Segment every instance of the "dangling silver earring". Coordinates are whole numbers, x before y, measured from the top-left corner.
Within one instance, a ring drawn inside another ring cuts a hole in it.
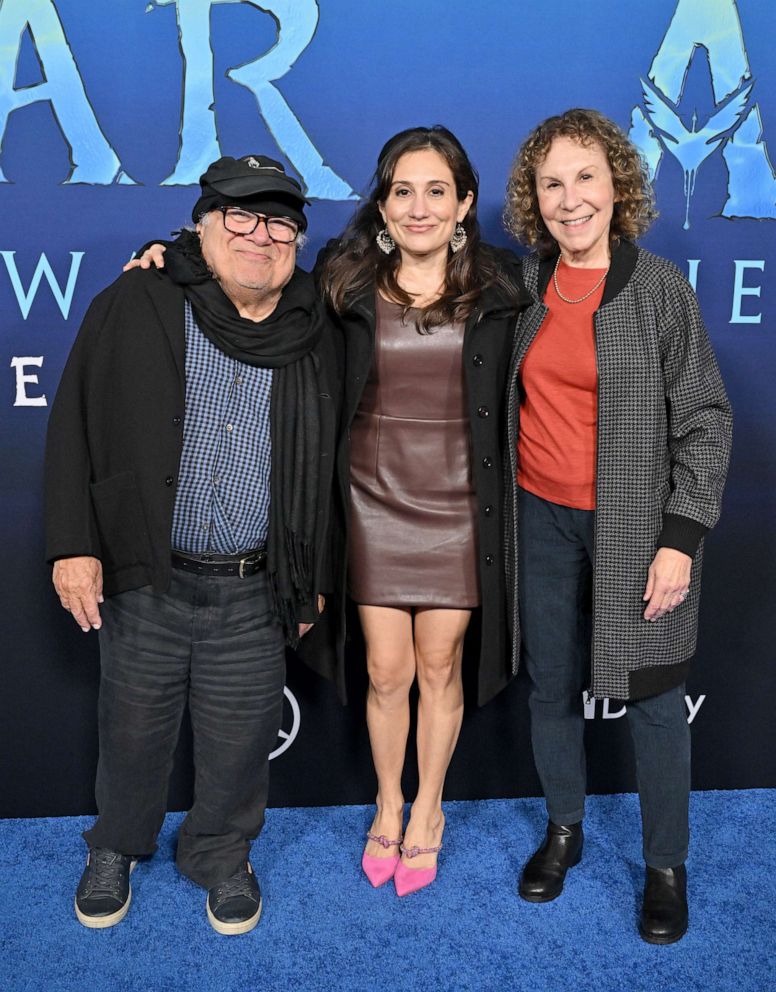
[[[460,221],[457,225],[449,243],[450,247],[453,253],[457,253],[466,243],[468,239],[466,232]]]
[[[388,256],[396,248],[396,244],[386,228],[384,228],[378,232],[375,239],[379,249]]]

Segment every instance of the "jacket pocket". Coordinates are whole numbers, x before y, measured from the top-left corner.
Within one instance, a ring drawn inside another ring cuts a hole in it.
[[[134,473],[129,470],[90,485],[102,554],[103,567],[111,573],[139,564],[150,564],[150,543],[138,485]]]

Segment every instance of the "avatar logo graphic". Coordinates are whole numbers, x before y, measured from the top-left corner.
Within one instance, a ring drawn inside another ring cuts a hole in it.
[[[635,107],[631,118],[630,137],[642,152],[648,165],[651,179],[655,180],[664,153],[672,153],[683,169],[686,206],[684,230],[690,227],[690,204],[698,171],[702,163],[720,148],[728,171],[728,196],[719,216],[731,218],[776,219],[776,179],[763,138],[761,117],[757,103],[751,101],[755,83],[751,73],[735,0],[679,0],[675,13],[648,73],[648,81],[642,80],[643,107]],[[689,108],[682,107],[688,73],[700,51],[708,59],[714,107],[701,123],[697,108],[693,107],[689,127],[686,122]]]
[[[284,697],[283,718],[281,727],[278,733],[279,741],[278,745],[270,754],[270,760],[279,756],[291,747],[298,734],[300,726],[300,710],[297,700],[288,687],[284,687]],[[284,729],[287,725],[290,729]]]

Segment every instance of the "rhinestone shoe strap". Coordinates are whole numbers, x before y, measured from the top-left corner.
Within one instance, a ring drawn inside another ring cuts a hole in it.
[[[384,835],[376,835],[367,830],[367,838],[381,845],[385,849],[394,846],[401,846],[402,838],[395,840],[390,840]]]
[[[438,853],[441,849],[443,845],[441,843],[437,846],[426,848],[422,848],[415,846],[407,849],[402,843],[400,846],[400,850],[403,855],[410,859],[423,854],[429,854]]]

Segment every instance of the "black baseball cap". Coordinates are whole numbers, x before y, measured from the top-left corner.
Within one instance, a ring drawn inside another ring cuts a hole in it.
[[[307,221],[303,211],[308,202],[299,183],[286,173],[282,164],[266,156],[258,155],[247,155],[240,158],[225,156],[212,163],[200,178],[201,194],[192,211],[192,218],[196,224],[204,213],[225,205],[235,205],[264,214],[289,217],[299,223],[302,230],[306,229]]]

